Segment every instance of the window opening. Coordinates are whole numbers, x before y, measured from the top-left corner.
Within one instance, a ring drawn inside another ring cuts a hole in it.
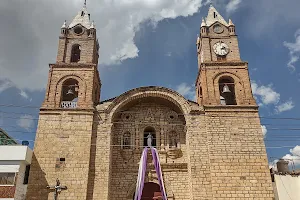
[[[198,93],[199,97],[202,97],[202,87],[200,86],[198,90]]]
[[[236,105],[237,103],[236,104],[235,87],[234,80],[230,77],[224,77],[219,80],[219,84],[220,100],[220,104],[223,105]]]
[[[217,61],[226,61],[226,56],[219,56],[218,54],[217,59]]]
[[[72,47],[71,56],[71,62],[75,63],[80,61],[81,48],[80,45],[75,45]]]
[[[218,17],[217,16],[216,12],[214,12],[214,18]]]
[[[63,83],[62,90],[62,94],[61,107],[66,108],[75,108],[77,107],[78,97],[79,85],[77,80],[73,79],[68,79]]]
[[[0,185],[14,185],[15,181],[15,178],[16,174],[14,173],[0,173]]]
[[[29,176],[30,169],[30,165],[27,165],[25,171],[23,184],[28,184]]]

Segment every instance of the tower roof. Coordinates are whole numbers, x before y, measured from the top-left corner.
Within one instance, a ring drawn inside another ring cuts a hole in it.
[[[77,25],[80,24],[84,27],[88,29],[90,29],[91,26],[90,15],[87,10],[86,3],[85,3],[81,11],[78,12],[78,13],[68,27],[68,28],[72,28]]]
[[[67,28],[66,21],[67,20],[65,20],[61,28]]]
[[[204,27],[208,25],[206,23],[203,17],[202,20],[201,27]]]
[[[219,22],[226,26],[230,26],[229,25],[219,13],[215,8],[211,5],[208,12],[208,15],[206,19],[206,25],[209,26],[210,26],[216,22]]]
[[[13,145],[18,144],[14,139],[7,134],[4,130],[0,128],[0,145]]]
[[[234,25],[231,19],[229,19],[229,26],[234,26]]]

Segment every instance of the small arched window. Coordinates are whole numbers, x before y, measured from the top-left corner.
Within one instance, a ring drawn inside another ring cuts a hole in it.
[[[202,88],[203,87],[199,86],[198,91],[198,95],[201,99],[202,97]]]
[[[77,80],[70,78],[63,82],[62,89],[61,107],[64,108],[76,108],[77,106],[78,97],[79,85]]]
[[[131,136],[130,132],[126,132],[123,134],[122,141],[122,148],[125,149],[130,149],[131,147]]]
[[[226,61],[226,55],[224,56],[219,56],[218,54],[217,59],[217,61]]]
[[[150,139],[148,138],[151,138],[151,146],[156,147],[156,136],[155,129],[152,127],[149,127],[145,128],[143,136],[144,136],[143,145],[143,146],[147,147],[145,146],[148,146],[148,142]]]
[[[235,84],[233,78],[229,77],[222,77],[221,79],[220,77],[219,84],[220,100],[220,104],[223,105],[236,105],[237,103],[236,104],[235,88]]]
[[[71,62],[76,63],[80,61],[81,48],[80,45],[76,44],[74,45],[73,45],[71,53]]]

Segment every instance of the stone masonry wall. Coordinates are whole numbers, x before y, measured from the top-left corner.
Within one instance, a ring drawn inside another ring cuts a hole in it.
[[[104,199],[102,200],[110,199],[109,186],[111,183],[110,177],[111,171],[111,164],[113,163],[111,159],[111,123],[106,123],[106,114],[102,112],[98,112],[95,121],[97,122],[93,129],[97,132],[97,135],[93,137],[93,144],[96,147],[93,146],[94,151],[93,151],[91,156],[94,157],[94,166],[89,170],[94,171],[94,177],[93,183],[89,185],[89,188],[93,194],[93,198],[88,197],[87,200]]]
[[[206,110],[205,117],[206,130],[208,138],[209,158],[211,174],[211,184],[213,199],[236,199],[245,200],[249,199],[273,200],[273,193],[264,143],[257,111],[248,109],[248,110],[236,112],[225,108],[221,110],[214,109]]]
[[[41,111],[38,126],[34,150],[34,154],[31,166],[27,195],[26,200],[53,200],[53,192],[46,188],[48,185],[52,186],[56,184],[56,178],[60,180],[61,185],[69,187],[68,189],[62,191],[59,195],[59,199],[72,200],[86,200],[90,159],[90,147],[92,131],[93,112],[75,111],[62,111],[58,112],[52,111]]]
[[[210,158],[208,142],[209,138],[209,134],[206,130],[205,118],[204,115],[188,115],[187,134],[187,139],[189,159],[189,175],[190,191],[190,195],[189,199],[197,200],[199,199],[208,200],[212,200],[211,174],[210,171]]]
[[[94,100],[94,87],[93,89],[95,79],[95,75],[97,68],[93,65],[84,65],[80,66],[74,65],[75,66],[59,65],[52,65],[49,72],[49,77],[52,77],[48,82],[46,94],[42,107],[43,108],[47,109],[60,108],[60,105],[62,97],[62,86],[65,80],[72,78],[77,80],[79,85],[78,98],[78,107],[83,108],[87,108],[92,109]]]
[[[144,129],[150,126],[155,128],[157,149],[159,150],[159,154],[167,190],[169,191],[168,196],[169,199],[184,199],[189,192],[188,184],[187,161],[186,136],[184,132],[184,125],[183,116],[179,115],[171,109],[164,105],[157,103],[140,102],[138,105],[133,105],[129,108],[116,119],[110,134],[112,138],[111,154],[110,193],[110,200],[117,200],[132,199],[134,194],[132,188],[135,188],[136,181],[138,172],[138,168],[143,146]],[[179,157],[173,158],[167,155],[167,151],[169,143],[169,139],[168,135],[172,130],[177,132],[181,150]],[[152,162],[152,157],[149,152],[148,159],[148,166],[146,182],[155,182],[157,179]],[[132,147],[128,149],[124,149],[121,147],[122,143],[122,135],[127,132],[131,132],[131,143]]]
[[[220,97],[219,84],[218,82],[221,77],[230,77],[234,80],[235,86],[235,93],[237,105],[243,105],[247,106],[252,105],[256,106],[256,103],[253,97],[251,89],[251,85],[248,72],[248,68],[247,63],[241,62],[233,63],[230,64],[226,63],[220,64],[206,64],[202,67],[200,76],[198,76],[198,87],[202,86],[202,90],[203,94],[202,96],[203,100],[203,105],[220,105]],[[200,103],[201,101],[198,99]],[[237,66],[230,66],[235,65]]]

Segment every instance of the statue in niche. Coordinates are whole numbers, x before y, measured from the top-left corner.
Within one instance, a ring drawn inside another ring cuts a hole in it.
[[[153,137],[151,133],[149,133],[147,137],[147,145],[148,147],[152,147],[152,143]]]

